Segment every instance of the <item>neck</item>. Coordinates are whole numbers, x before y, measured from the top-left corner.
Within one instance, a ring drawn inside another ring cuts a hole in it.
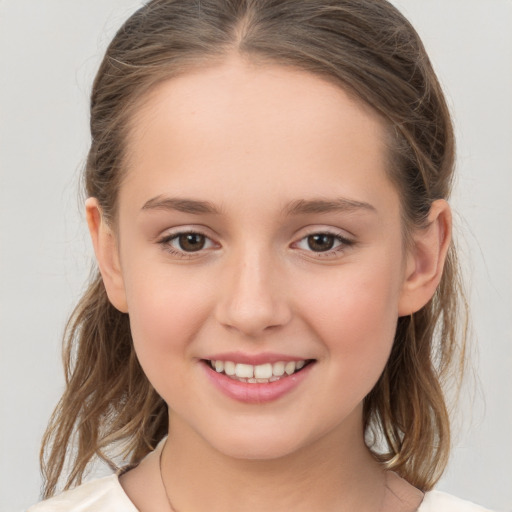
[[[371,511],[378,510],[383,497],[384,487],[384,474],[382,469],[375,461],[364,444],[362,429],[353,426],[322,436],[319,440],[288,455],[277,458],[261,460],[236,459],[219,452],[193,431],[182,424],[179,418],[172,418],[169,436],[162,455],[162,473],[168,495],[176,512],[202,512],[206,510],[213,512],[261,512],[271,510],[275,512],[292,510],[296,512],[316,510],[341,512],[350,510]],[[346,435],[347,429],[352,435]]]

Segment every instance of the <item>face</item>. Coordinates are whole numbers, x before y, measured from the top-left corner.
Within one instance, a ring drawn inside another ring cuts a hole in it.
[[[275,66],[257,66],[234,60],[162,83],[137,112],[128,142],[129,164],[120,192],[114,267],[120,266],[116,284],[106,284],[115,306],[129,313],[135,347],[142,366],[152,384],[168,404],[177,429],[190,429],[209,445],[226,454],[237,457],[260,458],[284,456],[328,436],[338,439],[361,432],[361,402],[379,378],[388,358],[403,300],[409,258],[403,252],[399,196],[387,176],[383,124],[376,115],[349,97],[342,89],[304,72]]]

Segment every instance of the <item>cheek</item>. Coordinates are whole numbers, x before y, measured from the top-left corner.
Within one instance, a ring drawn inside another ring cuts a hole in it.
[[[377,379],[385,365],[393,343],[398,316],[398,304],[401,286],[401,274],[390,261],[380,261],[375,264],[341,268],[336,276],[326,276],[326,283],[316,280],[305,284],[304,288],[297,290],[295,296],[308,298],[302,305],[307,323],[323,342],[327,354],[337,368],[342,367],[345,373],[355,374],[359,371],[373,374]],[[306,287],[310,290],[307,294]]]
[[[193,357],[193,341],[205,319],[210,299],[204,286],[197,280],[185,278],[176,272],[176,275],[145,275],[135,281],[127,281],[127,298],[133,341],[138,358],[147,376],[154,386],[158,390],[171,375],[176,379],[181,379],[182,367],[176,363],[186,357]],[[162,368],[162,361],[165,361],[165,368]]]

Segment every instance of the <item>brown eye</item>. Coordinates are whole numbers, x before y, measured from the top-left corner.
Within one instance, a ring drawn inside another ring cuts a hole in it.
[[[315,252],[324,252],[332,249],[334,246],[336,239],[337,238],[333,235],[322,233],[307,236],[307,244],[309,249]]]
[[[182,231],[165,236],[156,242],[164,249],[164,250],[174,256],[182,258],[199,256],[211,250],[221,248],[212,239],[200,232],[190,231]]]
[[[186,252],[194,252],[203,249],[206,243],[206,236],[196,233],[186,233],[178,236],[178,243],[180,249]]]

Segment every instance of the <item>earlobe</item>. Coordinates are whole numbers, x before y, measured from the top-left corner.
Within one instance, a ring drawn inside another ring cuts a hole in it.
[[[113,306],[120,311],[126,313],[128,312],[124,283],[121,268],[116,237],[110,228],[104,220],[101,208],[96,198],[91,197],[86,200],[86,216],[89,230],[98,264],[109,299]]]
[[[419,310],[432,298],[441,279],[448,250],[451,240],[451,233],[452,221],[450,208],[446,200],[437,200],[432,203],[426,227],[416,230],[413,234],[413,246],[410,250],[407,258],[406,273],[399,304],[399,316],[407,316]]]

